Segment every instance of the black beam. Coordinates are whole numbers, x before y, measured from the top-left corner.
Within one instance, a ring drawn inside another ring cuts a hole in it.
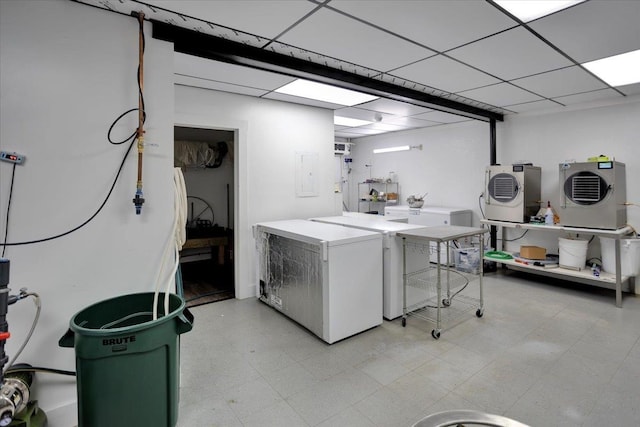
[[[497,165],[497,146],[496,125],[496,121],[491,118],[490,122],[490,165]]]
[[[152,20],[154,38],[174,43],[174,51],[205,58],[249,67],[333,85],[391,99],[485,121],[503,121],[502,114],[383,81],[315,63],[269,50],[240,43],[161,22]]]
[[[497,165],[497,148],[496,125],[496,121],[492,118],[489,123],[490,125],[490,165]],[[497,249],[497,226],[490,226],[490,247],[496,249]],[[489,197],[489,195],[485,193],[484,197]]]

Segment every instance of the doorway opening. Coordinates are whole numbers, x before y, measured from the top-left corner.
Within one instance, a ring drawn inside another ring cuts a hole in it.
[[[234,259],[233,255],[234,227],[233,197],[234,193],[234,149],[235,133],[231,130],[225,130],[174,126],[174,166],[182,169],[186,185],[188,210],[187,221],[187,239],[180,253],[180,264],[182,275],[184,297],[189,307],[235,298]]]

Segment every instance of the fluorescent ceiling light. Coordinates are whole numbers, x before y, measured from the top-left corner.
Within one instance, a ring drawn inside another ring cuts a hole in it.
[[[640,82],[640,50],[633,51],[581,64],[586,68],[611,86],[621,86]]]
[[[422,144],[418,144],[420,145],[412,146],[407,146],[409,145],[383,148],[375,149],[373,151],[374,154],[402,151],[407,151],[413,149],[422,150],[423,147]]]
[[[511,13],[524,22],[528,22],[580,3],[585,0],[494,0],[497,4]]]
[[[325,84],[299,79],[275,90],[275,92],[327,102],[347,106],[351,106],[377,99],[378,97],[346,89],[340,88]]]
[[[355,127],[367,125],[374,123],[371,121],[369,121],[351,118],[338,116],[334,116],[334,123],[335,125],[344,126]]]
[[[382,148],[372,150],[374,154],[402,151],[407,151],[411,149],[411,147],[407,145],[405,146],[401,146]]]

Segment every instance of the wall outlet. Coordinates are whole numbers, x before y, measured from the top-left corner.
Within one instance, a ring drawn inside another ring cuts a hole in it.
[[[5,161],[16,164],[21,164],[25,161],[25,156],[15,153],[10,153],[5,151],[1,151],[0,154],[0,160]]]

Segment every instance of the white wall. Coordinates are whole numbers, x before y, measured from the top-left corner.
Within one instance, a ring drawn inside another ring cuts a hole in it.
[[[337,212],[334,195],[333,112],[329,110],[209,90],[176,85],[175,89],[176,125],[233,130],[237,130],[234,150],[236,193],[234,198],[237,217],[235,232],[235,263],[236,297],[243,298],[255,296],[257,279],[254,241],[251,228],[256,222],[333,215]],[[296,152],[317,152],[319,157],[318,197],[295,197],[295,166],[294,161]]]
[[[474,210],[473,224],[479,224],[478,197],[483,191],[484,169],[489,162],[489,123],[474,121],[357,139],[352,147],[352,171],[349,175],[348,192],[350,210],[358,211],[358,183],[368,178],[387,178],[391,171],[395,172],[399,185],[399,203],[405,205],[408,196],[427,194],[424,205],[435,206],[460,207]],[[416,146],[422,144],[423,150],[413,149],[409,151],[377,154],[372,154],[372,149],[405,145]]]
[[[640,133],[640,95],[609,103],[595,103],[560,111],[511,115],[497,125],[497,163],[508,164],[524,161],[531,162],[542,168],[542,198],[554,204],[559,204],[558,164],[569,159],[584,161],[594,155],[605,154],[626,164],[627,200],[636,205],[627,207],[629,224],[640,231],[640,145],[637,140]],[[478,205],[478,197],[484,190],[484,171],[489,162],[489,124],[480,122],[466,122],[456,124],[357,139],[352,149],[353,167],[349,182],[349,204],[351,210],[357,210],[357,183],[370,176],[365,164],[372,164],[371,177],[386,177],[390,171],[396,171],[400,184],[400,199],[403,205],[408,195],[428,192],[425,205],[462,207],[474,210],[473,225],[478,225],[481,215]],[[536,244],[547,247],[549,251],[557,251],[557,236],[544,233],[528,233],[526,237],[508,245],[506,249],[517,250],[520,244]],[[424,150],[373,155],[371,150],[380,147],[423,144]],[[599,256],[599,245],[596,239],[590,246],[590,256]],[[507,238],[518,237],[522,232],[511,230]]]
[[[88,219],[105,198],[126,148],[107,143],[106,133],[113,120],[124,111],[137,106],[138,23],[135,19],[68,1],[0,1],[0,149],[22,153],[28,160],[16,169],[8,237],[10,243],[43,238],[67,231]],[[172,45],[152,39],[148,25],[145,60],[146,140],[160,145],[146,150],[143,170],[145,202],[142,215],[136,217],[132,201],[136,183],[136,152],[132,152],[109,201],[99,215],[85,227],[67,236],[44,243],[8,247],[5,256],[11,260],[10,286],[14,293],[23,286],[41,295],[42,311],[35,333],[18,361],[39,366],[75,370],[74,349],[58,348],[58,339],[66,332],[72,315],[92,303],[117,295],[151,290],[173,217],[173,104]],[[45,411],[75,402],[75,381],[51,375],[38,375],[35,397]],[[12,336],[5,349],[10,356],[14,355],[30,328],[35,311],[32,301],[25,300],[11,306],[7,318]],[[2,162],[0,166],[0,210],[2,214],[0,233],[4,234],[4,223],[12,165]],[[115,139],[130,134],[137,125],[137,114],[130,114],[114,132]]]

